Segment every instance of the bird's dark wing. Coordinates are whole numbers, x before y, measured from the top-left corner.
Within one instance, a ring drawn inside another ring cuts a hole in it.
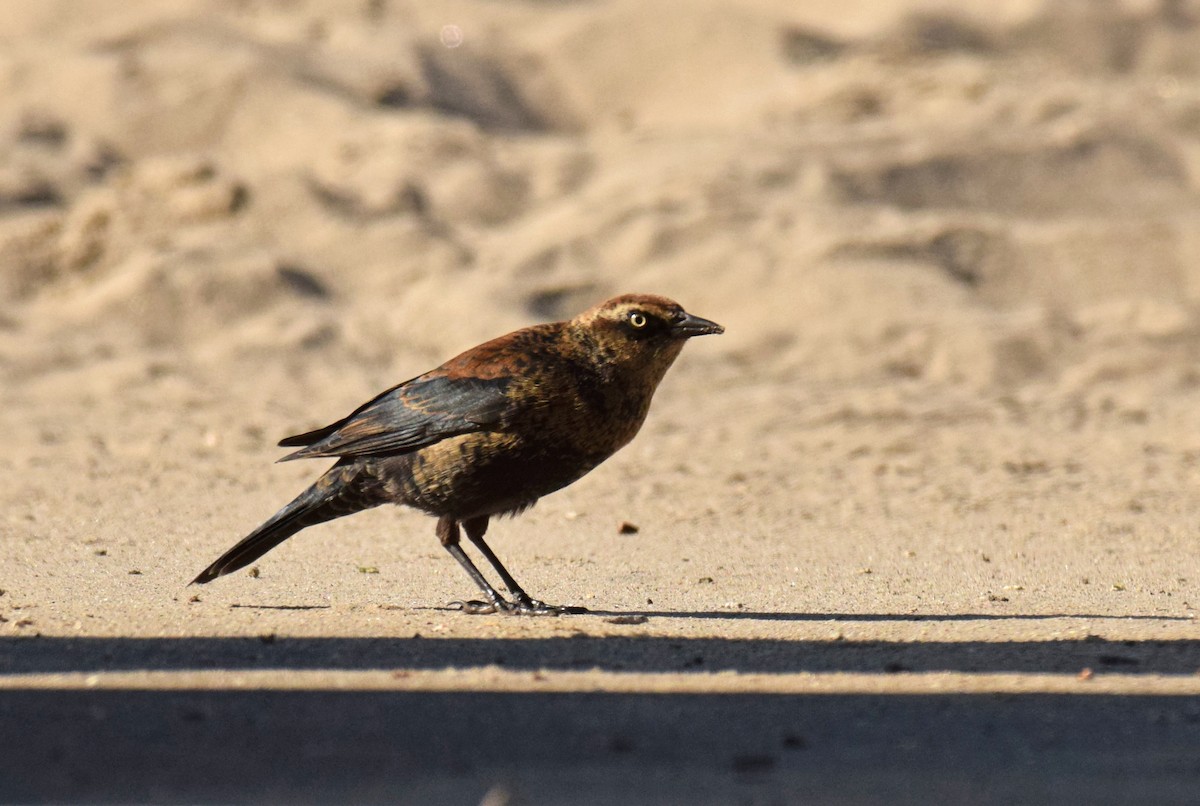
[[[383,455],[410,452],[452,436],[491,429],[501,425],[514,406],[506,393],[510,380],[506,377],[484,378],[430,373],[408,381],[382,393],[342,420],[318,430],[284,439],[279,444],[286,447],[301,445],[307,446],[284,457],[281,461],[311,457],[347,457]]]

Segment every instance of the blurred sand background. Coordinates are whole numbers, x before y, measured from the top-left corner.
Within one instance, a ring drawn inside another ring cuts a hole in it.
[[[1194,616],[1200,593],[1200,10],[1196,2],[825,0],[215,2],[6,0],[0,12],[0,644],[0,800],[474,802],[651,802],[1040,801],[1066,796],[1187,802],[1200,790],[1200,648]],[[244,573],[196,590],[185,582],[317,475],[320,463],[273,465],[278,438],[338,419],[368,397],[482,340],[631,290],[666,294],[728,328],[685,349],[635,442],[584,480],[492,530],[492,545],[533,595],[602,612],[560,619],[470,618],[438,608],[473,591],[422,515],[384,508],[303,532]]]

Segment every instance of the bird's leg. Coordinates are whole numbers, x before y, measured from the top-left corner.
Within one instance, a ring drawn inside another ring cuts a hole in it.
[[[533,615],[559,615],[565,613],[585,613],[587,608],[549,605],[529,596],[505,567],[483,539],[488,527],[488,516],[482,516],[463,520],[463,526],[467,536],[489,562],[499,575],[512,596],[513,603],[516,607],[516,612]]]
[[[460,534],[458,522],[449,516],[445,516],[439,519],[436,529],[437,534],[442,545],[459,563],[485,594],[487,602],[473,600],[452,602],[451,606],[456,606],[464,612],[471,614],[488,614],[500,612],[512,612],[515,606],[503,598],[492,586],[466,555],[459,544]]]

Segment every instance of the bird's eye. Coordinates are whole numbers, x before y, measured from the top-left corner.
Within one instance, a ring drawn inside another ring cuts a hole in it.
[[[646,315],[640,312],[634,311],[629,314],[628,320],[631,326],[635,328],[640,329],[646,326],[648,322]]]

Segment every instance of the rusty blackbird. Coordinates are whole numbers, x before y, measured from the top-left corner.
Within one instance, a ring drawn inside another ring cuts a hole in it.
[[[656,388],[690,336],[723,333],[721,325],[687,313],[679,304],[661,296],[633,294],[613,298],[569,320],[530,326],[474,347],[433,370],[387,390],[332,425],[282,440],[280,446],[301,447],[279,461],[313,457],[337,458],[337,462],[309,488],[201,572],[193,582],[203,584],[246,566],[305,527],[387,503],[408,505],[438,517],[436,532],[440,542],[484,592],[485,600],[454,603],[467,613],[556,614],[583,609],[551,606],[528,596],[484,541],[490,517],[524,511],[542,497],[579,479],[630,441],[643,423]],[[506,585],[512,599],[502,597],[460,547],[460,527]]]

